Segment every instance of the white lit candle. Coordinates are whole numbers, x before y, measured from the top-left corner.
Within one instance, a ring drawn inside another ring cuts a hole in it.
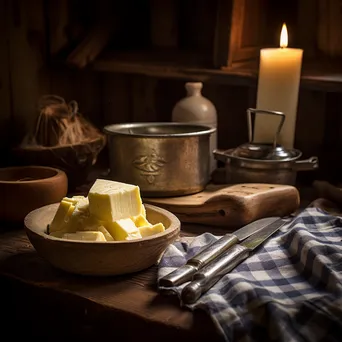
[[[257,108],[267,110],[280,111],[287,115],[277,142],[288,148],[293,148],[294,143],[298,98],[301,70],[303,50],[299,49],[287,48],[288,42],[288,36],[286,26],[284,23],[283,25],[280,38],[280,48],[269,48],[261,49],[260,54],[260,59],[257,98]],[[268,143],[273,141],[276,130],[279,124],[279,117],[257,113],[254,128],[254,142]]]

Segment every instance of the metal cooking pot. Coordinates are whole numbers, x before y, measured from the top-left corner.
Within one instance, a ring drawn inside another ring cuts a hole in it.
[[[249,139],[250,142],[242,145],[234,149],[222,150],[213,150],[215,159],[225,162],[226,174],[226,182],[231,184],[238,183],[259,183],[280,184],[295,185],[297,173],[297,171],[306,171],[318,169],[318,157],[313,157],[303,160],[299,160],[302,154],[298,149],[286,149],[282,146],[277,144],[277,139],[285,119],[285,115],[280,112],[261,110],[249,108],[247,112]],[[257,113],[278,115],[281,120],[272,144],[253,143],[252,115]]]
[[[202,125],[183,123],[168,123],[130,123],[110,125],[103,127],[108,139],[110,166],[110,178],[122,182],[139,185],[143,197],[159,197],[176,196],[196,193],[202,191],[210,179],[210,153],[209,146],[210,136],[217,129]]]

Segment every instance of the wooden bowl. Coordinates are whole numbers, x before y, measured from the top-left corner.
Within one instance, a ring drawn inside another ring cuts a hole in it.
[[[34,209],[50,204],[58,202],[67,194],[67,175],[62,171],[55,168],[39,166],[25,166],[23,167],[12,167],[0,168],[0,220],[15,223],[22,223],[26,215]]]
[[[176,240],[180,231],[180,222],[176,216],[164,209],[151,205],[145,205],[146,209],[147,219],[152,223],[162,222],[166,229],[164,232],[138,240],[98,242],[65,240],[53,237],[46,234],[47,225],[51,222],[55,214],[59,203],[46,206],[33,211],[26,216],[25,221],[25,230],[30,241],[38,253],[55,267],[71,273],[86,275],[106,276],[123,274],[135,272],[148,268],[157,262],[163,252],[169,244]]]

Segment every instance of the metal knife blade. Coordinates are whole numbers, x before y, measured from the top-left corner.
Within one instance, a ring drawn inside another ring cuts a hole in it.
[[[178,268],[169,274],[160,279],[158,283],[160,287],[171,287],[179,285],[191,280],[193,275],[200,269],[209,263],[222,253],[232,246],[252,235],[253,235],[261,229],[278,220],[280,217],[268,217],[260,219],[248,224],[232,233],[226,234],[216,241],[203,249],[193,257],[188,260],[186,264]]]
[[[191,282],[183,288],[181,295],[182,301],[187,304],[191,304],[197,301],[201,295],[211,288],[222,276],[229,272],[249,256],[251,252],[265,241],[277,231],[286,223],[290,220],[282,219],[278,219],[260,230],[239,244],[234,245],[224,253],[220,255],[211,263],[210,263],[195,273]]]

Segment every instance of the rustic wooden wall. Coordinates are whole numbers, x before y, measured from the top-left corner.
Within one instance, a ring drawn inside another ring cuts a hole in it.
[[[0,165],[8,165],[14,162],[10,157],[10,148],[19,144],[26,133],[33,127],[37,113],[36,105],[39,97],[45,94],[57,94],[69,101],[74,99],[79,101],[83,112],[93,120],[97,125],[102,125],[101,94],[101,76],[95,72],[72,70],[64,67],[51,67],[48,63],[49,46],[45,1],[41,0],[28,1],[22,0],[0,0],[0,144],[3,157],[0,161]]]
[[[173,104],[185,95],[184,84],[188,79],[179,80],[163,79],[146,76],[94,71],[89,68],[81,70],[74,70],[63,65],[49,65],[47,56],[49,49],[57,47],[50,45],[47,36],[47,23],[44,14],[46,3],[42,0],[29,1],[21,0],[0,0],[0,140],[2,151],[9,151],[11,146],[18,144],[25,133],[32,125],[37,114],[35,105],[40,95],[50,93],[60,95],[68,101],[75,100],[79,102],[81,112],[99,127],[110,123],[141,121],[170,121]],[[342,145],[340,93],[312,90],[303,88],[300,93],[296,137],[296,147],[302,150],[304,157],[319,155],[321,163],[321,169],[312,176],[336,181],[341,178],[342,160],[340,153]],[[211,83],[204,83],[203,93],[216,105],[218,113],[218,148],[228,148],[236,146],[247,140],[246,109],[255,105],[256,88],[238,85],[222,85]],[[14,161],[4,157],[1,161],[1,165],[8,165]]]
[[[0,152],[3,157],[8,150],[9,146],[10,130],[11,108],[11,97],[10,88],[9,65],[8,42],[8,29],[6,17],[5,2],[4,0],[0,0]]]

